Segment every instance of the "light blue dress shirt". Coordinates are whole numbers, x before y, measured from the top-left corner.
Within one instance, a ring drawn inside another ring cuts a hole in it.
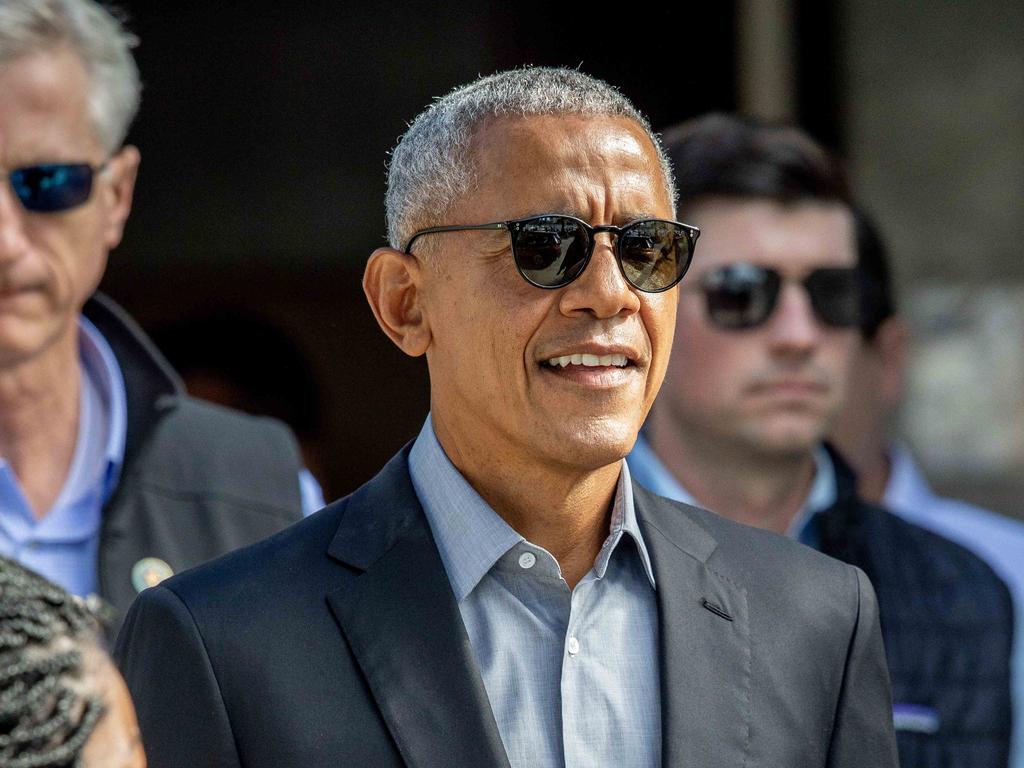
[[[815,474],[809,494],[801,509],[791,522],[786,535],[814,548],[818,542],[814,526],[810,524],[815,514],[832,506],[836,501],[838,492],[834,466],[827,452],[822,445],[814,452]],[[633,449],[626,459],[633,477],[641,485],[658,495],[695,506],[703,506],[686,491],[657,456],[644,436],[640,434]]]
[[[438,442],[429,416],[408,457],[411,477],[435,539],[473,649],[504,747],[513,768],[607,766],[655,767],[661,765],[661,719],[657,608],[653,570],[635,515],[628,467],[623,463],[611,518],[610,532],[591,569],[571,591],[554,557],[513,530],[474,490],[453,465]]]
[[[116,488],[123,463],[127,430],[127,398],[123,376],[112,349],[97,328],[86,317],[79,317],[79,350],[82,366],[79,425],[76,443],[68,476],[51,510],[40,519],[36,519],[10,466],[0,457],[0,554],[16,560],[75,594],[85,596],[97,592],[97,561],[103,506]],[[303,468],[299,480],[304,515],[309,514],[325,505],[319,485],[309,472]]]
[[[890,450],[891,470],[883,501],[884,506],[907,520],[937,533],[964,546],[986,561],[1008,586],[1014,603],[1015,621],[1011,676],[1014,711],[1013,736],[1010,765],[1014,768],[1024,768],[1024,524],[1006,517],[957,500],[937,496],[930,487],[908,451],[899,445]]]

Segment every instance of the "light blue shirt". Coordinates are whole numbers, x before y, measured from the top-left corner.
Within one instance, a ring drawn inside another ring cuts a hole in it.
[[[474,490],[453,465],[438,442],[429,416],[411,451],[409,464],[413,485],[426,514],[462,616],[506,753],[513,768],[608,766],[652,767],[661,765],[661,719],[657,608],[653,570],[635,515],[628,467],[623,463],[611,518],[610,532],[591,569],[571,591],[554,557],[513,530]]]
[[[815,528],[810,523],[815,514],[832,506],[837,498],[837,485],[834,467],[826,449],[820,446],[814,453],[815,474],[809,494],[801,509],[791,522],[786,535],[814,548],[818,544]],[[686,491],[655,453],[643,435],[640,435],[627,459],[633,478],[644,487],[658,495],[695,506],[703,506]]]
[[[10,466],[0,457],[0,554],[16,560],[75,594],[85,596],[97,592],[97,561],[103,507],[115,489],[122,468],[127,434],[127,399],[124,381],[114,353],[97,328],[86,317],[79,317],[79,351],[82,368],[78,433],[68,475],[55,503],[44,517],[36,519]],[[324,502],[319,486],[309,472],[303,468],[299,480],[304,515],[323,507]]]
[[[899,445],[890,450],[890,476],[883,500],[884,506],[911,522],[933,531],[964,546],[986,561],[1008,586],[1014,603],[1015,621],[1011,674],[1014,714],[1013,737],[1010,766],[1024,768],[1024,652],[1024,524],[1006,517],[957,500],[940,497],[933,492],[908,451]]]

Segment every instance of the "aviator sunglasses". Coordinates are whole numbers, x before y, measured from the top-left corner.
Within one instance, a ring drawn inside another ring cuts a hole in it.
[[[509,234],[513,257],[518,271],[526,281],[537,287],[550,289],[561,288],[571,283],[583,273],[593,253],[596,235],[605,232],[615,235],[614,253],[621,272],[628,283],[641,291],[654,293],[668,290],[680,281],[690,265],[699,229],[689,225],[661,219],[648,219],[632,222],[624,226],[605,225],[593,226],[573,216],[557,214],[546,214],[516,220],[476,225],[437,226],[420,230],[413,234],[404,250],[409,254],[415,241],[423,235],[446,232],[481,230],[506,230]]]
[[[749,264],[732,264],[713,269],[706,274],[697,287],[705,296],[708,316],[712,324],[722,329],[735,330],[754,328],[767,322],[776,305],[784,279],[776,270]],[[800,282],[807,292],[814,315],[825,325],[838,328],[858,327],[861,320],[861,281],[859,269],[852,268],[817,268]]]
[[[34,212],[56,212],[68,210],[86,202],[91,194],[94,177],[106,168],[107,161],[95,167],[85,163],[60,163],[29,166],[13,169],[7,176],[15,194],[25,209]]]

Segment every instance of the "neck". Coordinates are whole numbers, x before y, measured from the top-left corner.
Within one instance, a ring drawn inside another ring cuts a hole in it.
[[[885,447],[880,445],[873,454],[854,465],[857,476],[857,487],[858,495],[863,499],[873,504],[882,504],[891,474],[891,463]]]
[[[484,445],[470,436],[450,431],[444,419],[434,412],[433,419],[435,434],[448,457],[473,488],[510,526],[527,540],[551,553],[559,563],[563,578],[572,589],[591,568],[609,531],[610,516],[621,468],[619,460],[591,471],[580,471],[544,463],[510,450],[496,450],[493,444]]]
[[[683,433],[669,423],[661,424],[653,420],[651,447],[672,474],[700,505],[734,521],[785,534],[807,500],[815,472],[815,462],[812,452],[773,454],[740,450],[733,444],[725,445],[712,438],[706,439]]]
[[[57,499],[69,471],[77,439],[80,403],[81,368],[78,357],[77,328],[70,332],[32,359],[0,368],[0,453],[13,471],[28,503],[37,519],[44,517]]]

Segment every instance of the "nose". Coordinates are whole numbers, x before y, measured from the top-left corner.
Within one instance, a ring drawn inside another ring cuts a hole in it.
[[[6,177],[0,176],[0,262],[13,260],[21,256],[27,248],[28,240],[25,230],[25,212],[10,186],[10,182]]]
[[[768,332],[773,352],[779,356],[799,358],[809,356],[819,342],[823,329],[815,315],[807,291],[799,284],[788,282],[781,289],[776,306],[769,320]]]
[[[593,252],[585,270],[574,282],[564,288],[560,300],[561,312],[567,316],[582,313],[588,313],[599,319],[632,314],[640,309],[640,300],[635,289],[627,283],[617,263],[610,234],[601,232],[596,238]]]

